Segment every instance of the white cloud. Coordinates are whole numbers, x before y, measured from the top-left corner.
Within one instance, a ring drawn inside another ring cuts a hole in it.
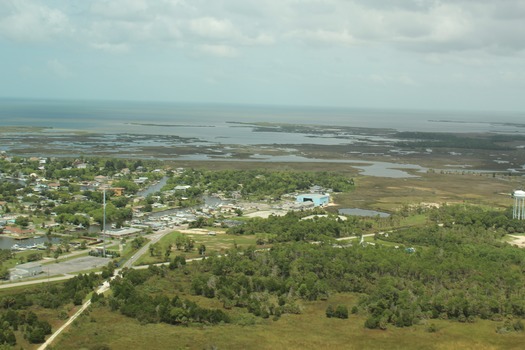
[[[224,45],[216,45],[204,44],[206,45],[202,45],[198,46],[199,51],[200,51],[206,54],[218,57],[222,57],[229,58],[235,57],[239,54],[238,53],[236,49],[230,46]]]
[[[418,83],[408,76],[403,74],[399,75],[393,75],[377,74],[377,73],[369,76],[368,79],[373,83],[378,85],[387,86],[392,85],[396,86],[400,85],[407,86],[411,86],[413,87],[418,86]]]
[[[73,74],[69,68],[64,64],[56,59],[54,59],[47,62],[47,67],[50,72],[55,76],[62,79],[67,79],[73,77]]]
[[[104,0],[100,1],[91,1],[91,9],[92,13],[98,16],[119,20],[143,20],[148,18],[150,6],[146,0]]]
[[[356,44],[357,42],[356,38],[351,35],[348,30],[336,31],[332,31],[320,29],[316,30],[307,30],[295,31],[289,34],[288,36],[293,38],[297,38],[311,44],[316,44],[339,45],[348,46]]]
[[[69,35],[73,33],[73,28],[66,14],[59,10],[50,8],[44,5],[36,4],[29,2],[16,0],[7,2],[0,5],[0,11],[3,15],[0,18],[0,35],[10,40],[26,42],[43,42],[58,37]]]
[[[128,51],[129,51],[129,47],[127,44],[123,43],[114,43],[102,42],[100,43],[93,43],[92,42],[91,47],[97,50],[105,51],[111,53],[124,53]]]
[[[512,56],[525,50],[525,2],[521,0],[494,1],[490,0],[270,0],[263,1],[247,0],[219,0],[211,2],[207,0],[96,0],[71,3],[65,0],[57,0],[50,3],[43,0],[14,0],[0,4],[0,36],[17,41],[41,41],[69,36],[81,45],[113,52],[126,52],[145,45],[169,45],[180,48],[228,47],[237,53],[251,46],[264,46],[284,43],[288,46],[297,44],[329,47],[370,46],[384,46],[402,51],[452,54],[462,51],[478,51],[490,54]]]
[[[228,20],[212,18],[213,17],[206,17],[194,19],[189,22],[189,26],[190,30],[200,36],[205,38],[218,39],[226,39],[238,37],[239,35],[232,23]]]

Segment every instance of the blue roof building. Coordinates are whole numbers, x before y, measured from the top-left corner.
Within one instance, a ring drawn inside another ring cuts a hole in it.
[[[309,202],[313,202],[315,207],[322,206],[329,204],[330,199],[330,195],[328,194],[315,194],[312,193],[308,194],[304,194],[298,195],[295,200],[299,203]]]

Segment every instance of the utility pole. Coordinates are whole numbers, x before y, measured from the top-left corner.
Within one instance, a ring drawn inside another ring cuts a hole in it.
[[[103,257],[106,257],[106,189],[103,189],[103,229],[102,233],[103,239]]]

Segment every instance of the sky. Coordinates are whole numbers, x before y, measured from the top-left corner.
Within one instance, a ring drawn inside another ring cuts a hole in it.
[[[204,0],[0,0],[0,97],[53,99],[169,101],[178,102],[321,106],[442,110],[484,110],[525,111],[525,0]]]

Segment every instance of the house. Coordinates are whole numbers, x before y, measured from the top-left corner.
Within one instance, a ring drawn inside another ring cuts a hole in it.
[[[55,183],[48,183],[48,185],[47,185],[50,190],[56,190],[60,189],[60,183],[53,182]]]
[[[149,180],[149,178],[147,177],[139,177],[139,178],[134,180],[135,183],[138,184],[143,184]]]
[[[107,177],[102,175],[99,175],[94,177],[94,180],[99,183],[103,183],[107,181],[108,179]]]
[[[25,230],[15,226],[11,226],[9,225],[4,227],[4,233],[8,234],[21,235],[31,234],[35,232],[33,229],[25,229]]]
[[[113,191],[115,196],[123,196],[124,194],[124,192],[125,188],[121,187],[113,187],[109,189]]]

